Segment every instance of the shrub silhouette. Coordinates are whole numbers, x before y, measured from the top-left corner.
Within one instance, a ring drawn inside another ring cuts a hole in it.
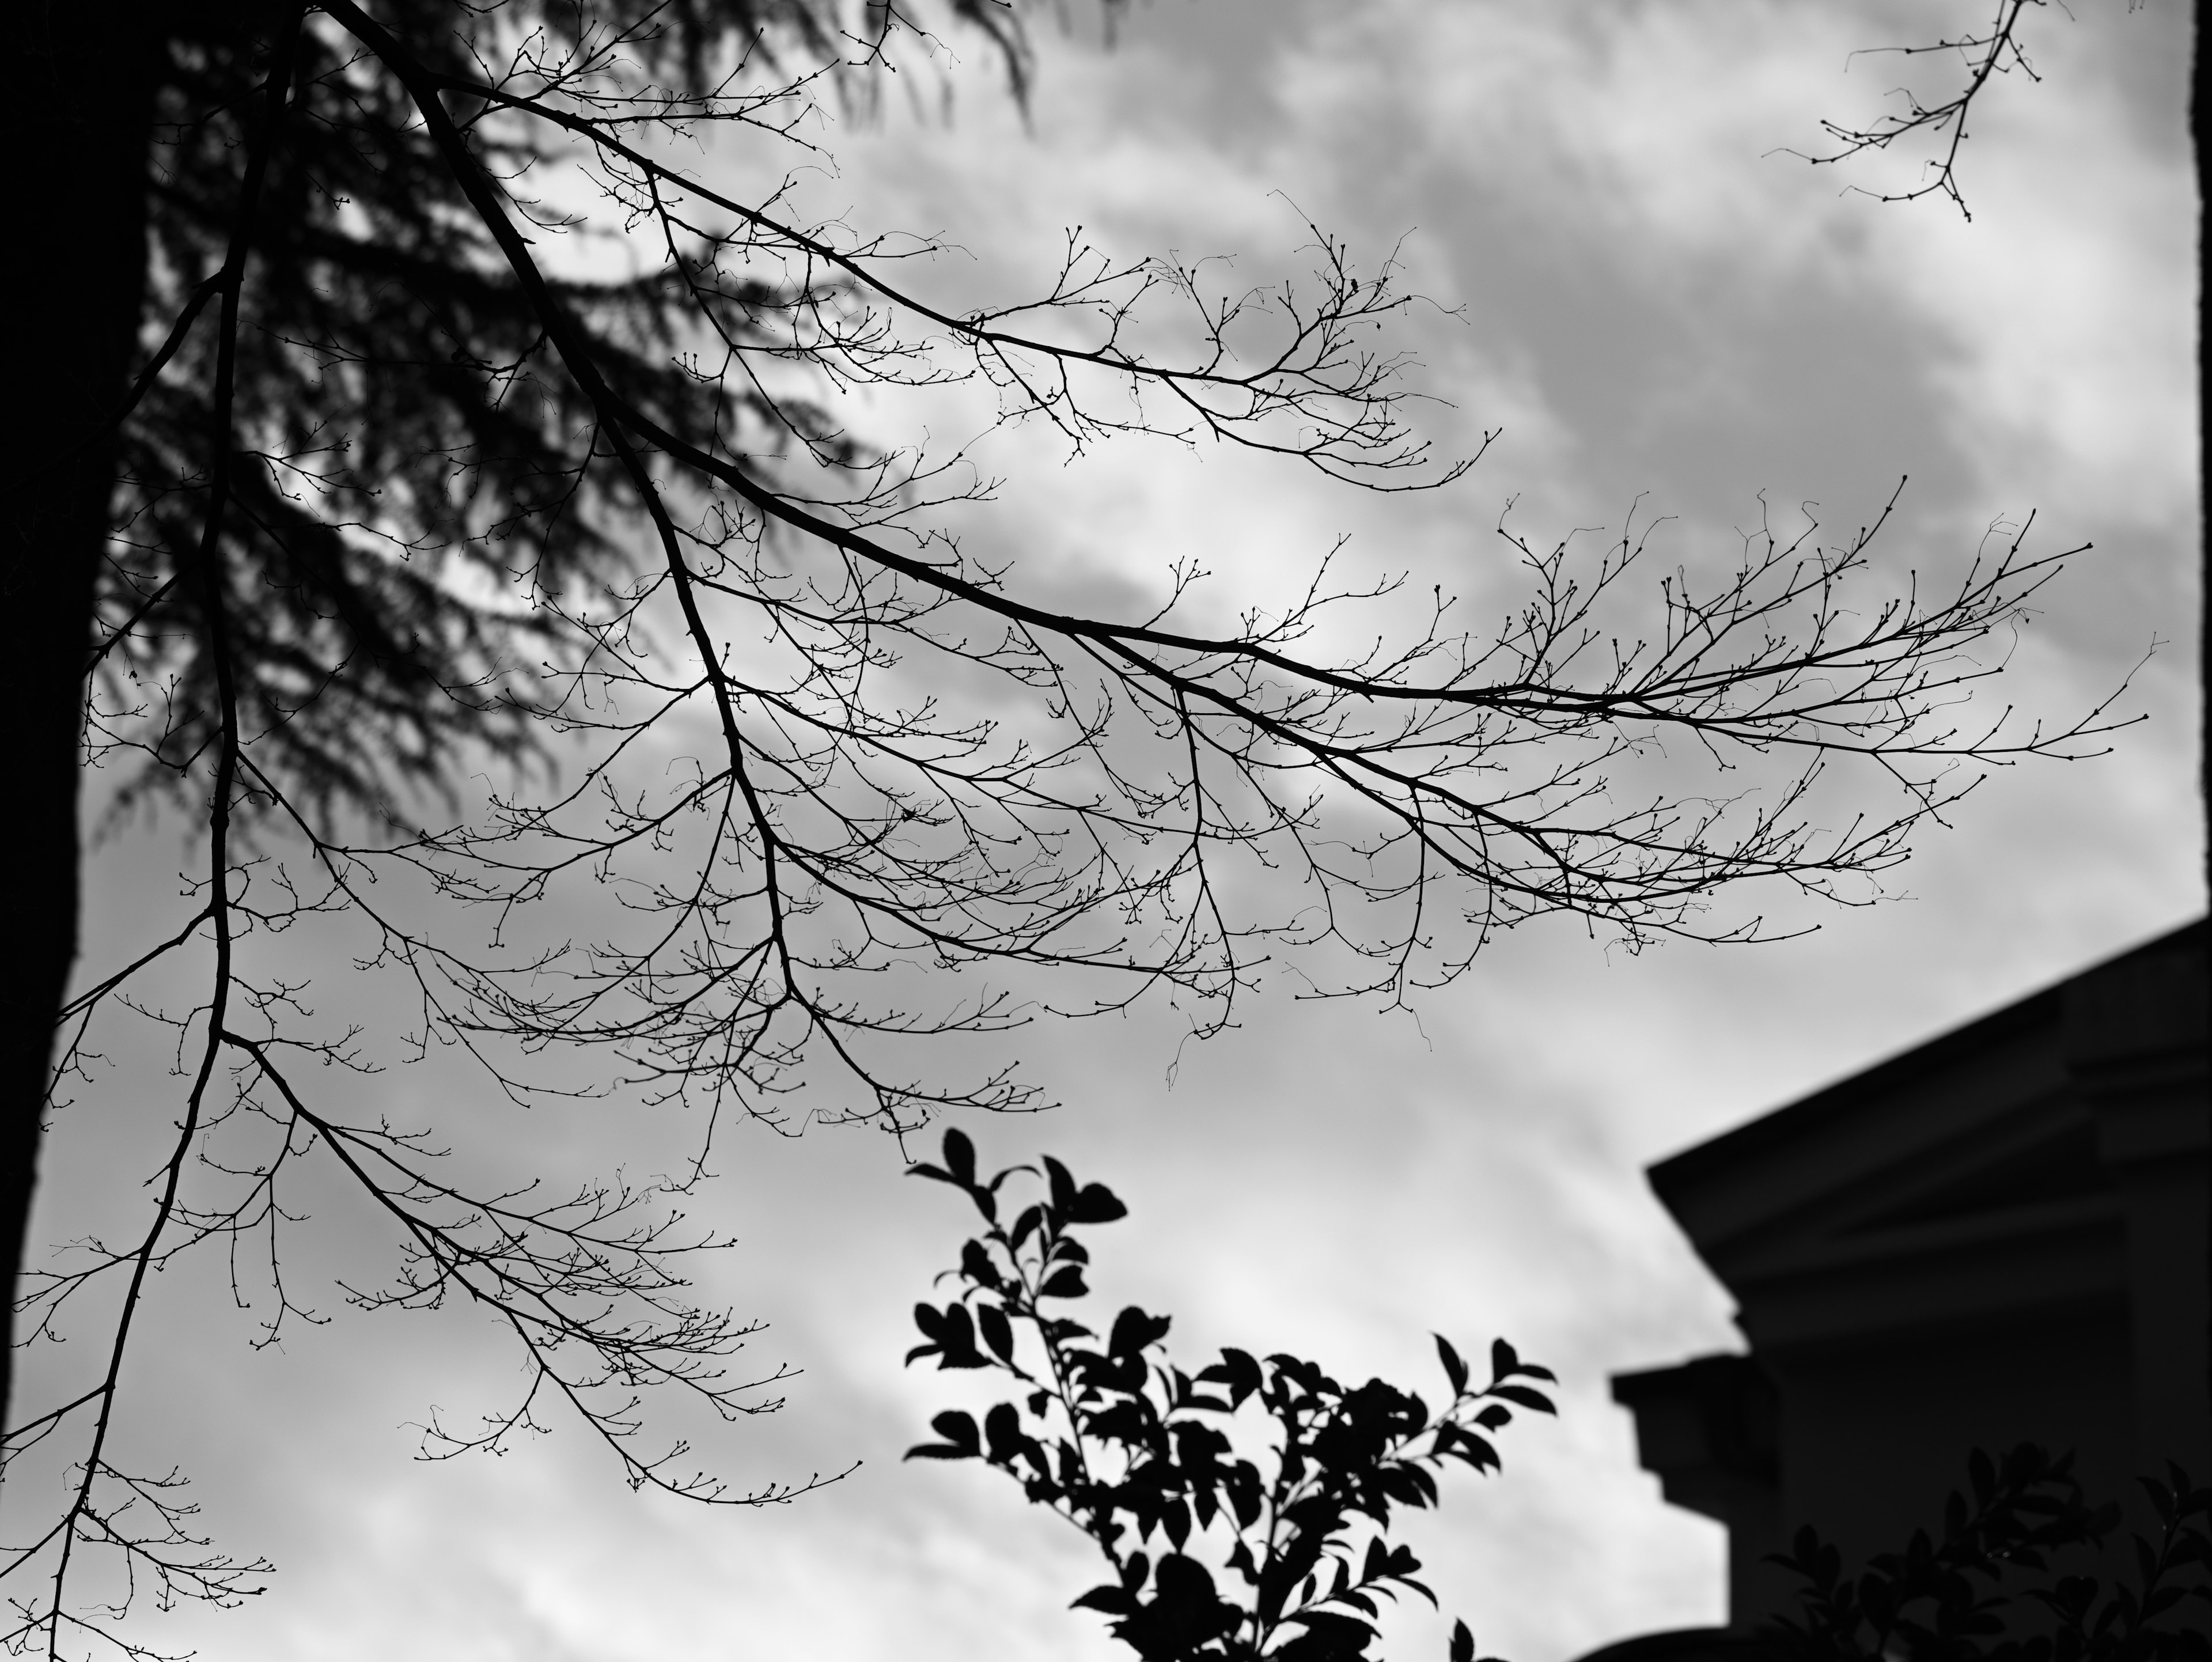
[[[979,1177],[970,1141],[956,1129],[945,1135],[942,1163],[909,1170],[964,1191],[988,1227],[961,1249],[957,1298],[915,1310],[923,1339],[906,1361],[934,1358],[939,1369],[996,1370],[1022,1388],[982,1416],[950,1409],[932,1421],[939,1440],[911,1449],[908,1458],[981,1460],[1021,1482],[1026,1498],[1065,1519],[1093,1540],[1112,1574],[1074,1602],[1109,1617],[1113,1634],[1148,1662],[1331,1661],[1369,1656],[1382,1601],[1408,1590],[1436,1603],[1413,1551],[1389,1539],[1393,1507],[1426,1508],[1439,1500],[1436,1474],[1452,1460],[1486,1474],[1501,1464],[1491,1438],[1521,1410],[1555,1411],[1537,1385],[1555,1376],[1494,1340],[1488,1382],[1481,1385],[1449,1340],[1436,1339],[1450,1397],[1441,1407],[1379,1379],[1348,1388],[1304,1358],[1229,1348],[1193,1374],[1171,1363],[1164,1348],[1171,1318],[1125,1306],[1100,1345],[1094,1330],[1045,1306],[1087,1297],[1088,1251],[1073,1232],[1125,1217],[1125,1206],[1104,1184],[1079,1182],[1055,1159]],[[1043,1194],[1001,1221],[1000,1191],[1018,1175],[1042,1181]],[[1449,1641],[1451,1662],[1474,1662],[1474,1641],[1462,1621]],[[1231,1434],[1257,1420],[1269,1428],[1264,1449]]]
[[[1790,1553],[1770,1558],[1803,1578],[1799,1616],[1773,1623],[1761,1637],[1778,1662],[1844,1662],[1845,1659],[1910,1658],[1911,1662],[2191,1662],[2212,1657],[2212,1589],[2203,1575],[2212,1569],[2212,1488],[2194,1487],[2186,1470],[2170,1462],[2166,1479],[2140,1478],[2158,1522],[2157,1538],[2133,1534],[2134,1581],[2057,1572],[2054,1555],[2100,1546],[2118,1525],[2119,1508],[2089,1504],[2072,1471],[2072,1459],[2023,1442],[1999,1461],[1976,1449],[1968,1462],[1969,1490],[1948,1496],[1941,1539],[1917,1531],[1902,1552],[1879,1554],[1856,1578],[1843,1575],[1839,1552],[1809,1527],[1798,1530]],[[2194,1628],[2153,1626],[2169,1616],[2196,1619]],[[2182,1585],[2193,1567],[2200,1574],[2195,1586]]]

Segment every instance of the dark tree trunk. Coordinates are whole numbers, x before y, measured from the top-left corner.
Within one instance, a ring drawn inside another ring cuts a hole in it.
[[[106,539],[117,450],[111,419],[125,395],[135,355],[145,279],[145,162],[157,41],[148,8],[134,0],[34,0],[10,32],[16,78],[8,100],[8,154],[17,186],[15,270],[7,347],[13,437],[5,460],[4,549],[0,549],[0,609],[9,636],[10,739],[5,807],[0,807],[0,867],[8,927],[0,972],[0,1252],[11,1295],[22,1268],[57,1017],[76,952],[80,882],[78,805],[82,690],[96,569]],[[5,1411],[13,1346],[0,1348],[0,1411]]]
[[[2205,50],[2205,28],[2209,5],[2203,0],[2195,5],[2190,119],[2195,155],[2199,212],[2198,259],[2200,294],[2197,353],[2200,434],[2200,690],[2212,685],[2205,679],[2212,672],[2212,536],[2208,536],[2208,526],[2212,526],[2212,354],[2208,353],[2208,333],[2212,333],[2212,308],[2206,294],[2203,213],[2212,131],[2212,59]],[[2200,804],[2207,808],[2204,848],[2208,892],[2212,892],[2212,697],[2200,697]],[[2206,1389],[2212,1396],[2212,1375],[2208,1375]]]

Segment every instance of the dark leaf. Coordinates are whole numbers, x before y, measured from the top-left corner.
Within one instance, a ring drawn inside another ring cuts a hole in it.
[[[1075,1221],[1072,1217],[1077,1197],[1077,1185],[1065,1166],[1049,1155],[1042,1160],[1048,1176],[1050,1196],[1049,1207],[1063,1224]]]
[[[1440,1360],[1455,1397],[1465,1392],[1468,1375],[1467,1366],[1454,1347],[1440,1335],[1434,1335]]]
[[[1391,1560],[1390,1551],[1382,1538],[1378,1537],[1369,1540],[1358,1577],[1363,1583],[1373,1581],[1389,1571]]]
[[[2137,1480],[2151,1499],[2161,1522],[2170,1523],[2174,1517],[2177,1507],[2177,1498],[2173,1490],[2154,1478],[2145,1476]]]
[[[1331,1611],[1305,1610],[1285,1619],[1285,1625],[1296,1625],[1305,1630],[1273,1655],[1287,1662],[1338,1662],[1366,1656],[1367,1647],[1376,1636],[1374,1626],[1364,1618]]]
[[[1138,1601],[1133,1595],[1118,1586],[1109,1584],[1092,1588],[1073,1601],[1070,1609],[1087,1608],[1099,1610],[1111,1616],[1124,1616],[1133,1615],[1139,1608]]]
[[[1221,1352],[1222,1361],[1200,1371],[1197,1377],[1200,1380],[1223,1383],[1230,1388],[1231,1407],[1240,1406],[1245,1399],[1261,1388],[1262,1379],[1260,1365],[1248,1352],[1233,1348],[1226,1348]]]
[[[1149,1559],[1145,1552],[1139,1550],[1131,1553],[1123,1568],[1121,1583],[1124,1588],[1133,1592],[1141,1587],[1150,1572]]]
[[[1474,1644],[1472,1634],[1464,1621],[1455,1619],[1449,1641],[1448,1662],[1474,1662]]]
[[[1968,1461],[1969,1476],[1976,1501],[1980,1506],[1986,1507],[1996,1488],[1996,1476],[1994,1464],[1985,1450],[1978,1447],[1971,1452]]]
[[[1199,1563],[1179,1554],[1163,1557],[1155,1574],[1153,1602],[1135,1618],[1116,1627],[1115,1633],[1149,1661],[1198,1657],[1215,1637],[1232,1630],[1243,1613],[1217,1596],[1210,1574]]]
[[[1127,1215],[1127,1208],[1111,1190],[1103,1184],[1095,1183],[1085,1185],[1064,1212],[1069,1223],[1086,1225],[1102,1224],[1116,1221]]]
[[[975,1346],[974,1328],[968,1307],[956,1303],[946,1306],[933,1324],[922,1314],[930,1306],[918,1306],[915,1313],[916,1324],[934,1339],[940,1354],[939,1367],[946,1370],[979,1368],[988,1365]]]
[[[1240,1529],[1249,1530],[1257,1523],[1263,1507],[1255,1473],[1249,1463],[1241,1463],[1239,1477],[1251,1473],[1254,1481],[1232,1482],[1228,1488],[1230,1502]]]
[[[978,1304],[975,1318],[984,1342],[1001,1361],[1011,1361],[1013,1352],[1013,1337],[1010,1323],[1003,1309],[995,1304]]]
[[[1074,1264],[1066,1264],[1055,1270],[1039,1289],[1039,1297],[1074,1298],[1085,1296],[1088,1292],[1080,1267]]]
[[[933,1417],[932,1428],[949,1443],[969,1456],[981,1453],[981,1439],[975,1422],[970,1415],[960,1410],[948,1410]]]
[[[974,1188],[975,1180],[975,1160],[974,1148],[969,1139],[957,1129],[947,1128],[942,1143],[943,1156],[951,1180],[963,1187]]]
[[[1002,1286],[1002,1278],[987,1248],[981,1242],[971,1239],[964,1244],[962,1253],[961,1275],[976,1286],[994,1290]]]
[[[1502,1463],[1492,1445],[1480,1434],[1462,1429],[1455,1441],[1455,1454],[1476,1471],[1487,1471],[1501,1469]]]
[[[1027,1439],[1023,1435],[1018,1412],[1012,1403],[1000,1403],[990,1409],[986,1415],[984,1427],[991,1458],[994,1463],[1011,1465],[1019,1455]]]
[[[1115,1318],[1108,1343],[1109,1354],[1117,1356],[1135,1356],[1165,1336],[1171,1326],[1170,1318],[1152,1316],[1135,1306],[1126,1306]]]
[[[1160,1523],[1173,1547],[1179,1552],[1184,1545],[1191,1531],[1192,1522],[1188,1507],[1181,1499],[1170,1501],[1161,1513]]]
[[[1512,1385],[1498,1385],[1492,1387],[1492,1395],[1529,1409],[1551,1414],[1557,1412],[1549,1399],[1532,1388]]]

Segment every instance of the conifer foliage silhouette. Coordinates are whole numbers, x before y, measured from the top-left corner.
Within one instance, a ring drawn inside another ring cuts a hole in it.
[[[1525,601],[1490,630],[1320,558],[1302,600],[1210,627],[1195,566],[1175,565],[1141,616],[1069,612],[1013,564],[966,551],[986,475],[896,402],[968,386],[990,429],[1028,422],[1081,452],[1127,434],[1243,448],[1368,489],[1436,489],[1474,460],[1431,454],[1389,328],[1413,303],[1396,272],[1305,225],[1306,276],[1239,289],[1215,266],[1098,248],[1073,234],[1028,301],[931,299],[927,242],[807,214],[794,170],[818,161],[823,121],[950,37],[984,42],[1021,96],[1032,70],[1021,8],[997,0],[907,6],[822,0],[330,0],[33,1],[17,23],[9,143],[40,207],[11,357],[20,405],[0,571],[17,648],[0,1087],[0,1227],[20,1342],[77,1340],[6,1380],[10,1643],[58,1655],[109,1642],[131,1595],[231,1600],[256,1569],[200,1537],[168,1461],[130,1470],[114,1452],[149,1276],[201,1245],[222,1248],[270,1337],[302,1314],[281,1270],[303,1182],[336,1184],[393,1245],[390,1278],[345,1286],[362,1307],[472,1306],[507,1330],[526,1365],[520,1398],[477,1428],[431,1424],[428,1452],[501,1446],[560,1409],[593,1430],[629,1481],[731,1505],[787,1497],[690,1471],[656,1403],[729,1420],[773,1404],[734,1358],[752,1328],[690,1297],[677,1196],[702,1178],[714,1129],[742,1117],[860,1118],[905,1130],[944,1108],[1022,1105],[1030,1087],[953,1043],[1028,1020],[1027,980],[1050,974],[1079,1014],[1163,990],[1214,1030],[1273,953],[1306,953],[1328,990],[1395,996],[1454,976],[1498,928],[1560,911],[1622,936],[1743,933],[1701,908],[1744,879],[1850,898],[1990,762],[2082,752],[2109,724],[1960,726],[1957,708],[2055,562],[2002,547],[1936,590],[1843,605],[1875,534],[1763,533],[1711,585],[1666,576],[1619,629],[1640,550],[1496,545],[1525,570]],[[550,1184],[511,1136],[456,1166],[441,1154],[507,1105],[589,1102],[599,1091],[697,1116],[697,1151],[671,1178]],[[85,779],[110,813],[171,812],[198,828],[189,892],[116,963],[77,963]],[[326,1083],[380,1065],[377,1038],[319,1009],[298,970],[305,941],[353,976],[401,985],[415,1017],[386,1048],[467,1057],[481,1093],[439,1126],[395,1122]],[[53,1117],[94,1108],[162,1149],[125,1234],[26,1248],[40,1143]],[[1727,767],[1764,757],[1780,781],[1763,796],[1612,780],[1671,734]],[[175,1073],[107,1071],[149,1023]],[[1818,807],[1831,769],[1865,799],[1839,818]]]

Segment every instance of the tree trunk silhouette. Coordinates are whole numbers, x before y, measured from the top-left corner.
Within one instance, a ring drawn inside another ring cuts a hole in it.
[[[2208,308],[2203,218],[2208,164],[2208,132],[2212,127],[2212,64],[2209,64],[2203,45],[2207,11],[2206,0],[2197,0],[2194,11],[2190,121],[2194,153],[2200,221],[2197,245],[2199,276],[2199,331],[2197,345],[2200,436],[2200,689],[2212,685],[2206,679],[2212,672],[2212,540],[2208,510],[2212,510],[2212,357],[2208,357],[2207,338],[2212,332],[2212,307]],[[2207,807],[2204,850],[2208,892],[2212,892],[2212,698],[2200,698],[2200,803]],[[2208,1396],[2212,1396],[2212,1373],[2206,1379]]]
[[[111,419],[125,390],[137,343],[145,263],[144,161],[151,117],[152,53],[159,36],[139,0],[40,0],[21,21],[9,149],[28,188],[21,210],[30,226],[30,256],[19,270],[9,347],[15,415],[0,587],[11,636],[14,783],[0,827],[0,857],[9,888],[0,1105],[0,1273],[13,1290],[22,1262],[56,1018],[76,953],[79,901],[79,757],[83,664],[88,649],[94,578],[106,540],[118,445]],[[12,1381],[13,1345],[0,1349],[0,1412]]]

